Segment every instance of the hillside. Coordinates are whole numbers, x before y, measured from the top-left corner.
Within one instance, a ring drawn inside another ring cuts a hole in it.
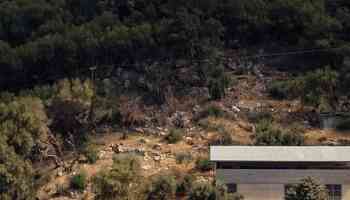
[[[129,130],[116,130],[109,128],[102,130],[95,135],[92,140],[97,146],[99,160],[93,164],[88,164],[84,156],[72,166],[72,171],[64,173],[64,168],[52,169],[47,169],[51,180],[40,188],[38,195],[40,199],[93,199],[93,194],[90,183],[83,192],[77,192],[69,189],[69,181],[72,176],[82,171],[87,172],[88,177],[92,177],[102,170],[111,169],[114,155],[132,153],[138,155],[141,159],[142,176],[146,181],[147,177],[163,173],[189,174],[195,175],[198,180],[213,180],[213,171],[204,172],[196,168],[196,159],[208,156],[210,144],[254,145],[257,122],[259,117],[264,118],[267,114],[272,116],[274,122],[283,128],[302,132],[293,134],[301,134],[305,139],[304,145],[342,145],[350,143],[349,131],[339,131],[331,129],[323,129],[316,125],[311,125],[312,120],[319,121],[318,115],[308,115],[310,108],[302,108],[299,100],[274,100],[266,90],[268,83],[283,76],[281,72],[265,69],[275,75],[259,77],[255,75],[230,75],[240,81],[233,88],[229,87],[225,98],[215,101],[208,101],[205,96],[196,96],[197,100],[185,95],[182,99],[173,100],[171,106],[176,108],[172,113],[168,111],[169,107],[161,107],[145,106],[141,109],[147,110],[144,117],[150,121],[166,120],[162,126],[146,122],[143,126],[136,126]],[[177,120],[181,120],[184,126],[178,130],[182,130],[183,134],[175,144],[170,144],[166,139],[170,132],[175,130]],[[201,115],[209,109],[216,109],[221,113],[217,115]],[[189,156],[183,162],[179,163],[179,155]],[[127,132],[127,139],[122,139],[124,132]],[[61,187],[65,188],[66,192],[59,191]],[[67,164],[73,160],[66,159]]]
[[[0,0],[0,200],[13,200],[91,199],[100,200],[167,200],[176,199],[199,200],[242,200],[239,194],[229,192],[227,187],[214,178],[213,164],[208,159],[209,145],[272,145],[289,146],[312,145],[349,145],[350,115],[350,50],[350,5],[348,0],[147,0]]]

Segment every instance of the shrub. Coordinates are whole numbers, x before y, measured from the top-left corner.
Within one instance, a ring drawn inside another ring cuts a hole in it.
[[[207,106],[202,110],[194,117],[195,121],[200,121],[198,120],[203,119],[209,117],[215,117],[217,118],[225,116],[225,113],[221,107],[215,104],[212,104]]]
[[[260,112],[252,111],[247,113],[247,117],[249,122],[256,123],[262,121],[262,120],[273,121],[273,117],[271,113],[270,112],[266,112],[264,111]]]
[[[178,164],[189,163],[191,162],[193,158],[192,157],[191,153],[183,152],[179,152],[181,153],[176,154],[176,161]]]
[[[191,200],[216,200],[216,192],[214,187],[209,183],[197,183],[197,184],[193,186],[193,188],[190,193],[188,199]]]
[[[213,169],[213,165],[210,161],[209,158],[205,157],[201,157],[197,159],[196,162],[196,168],[201,171],[209,171]]]
[[[119,109],[120,109],[117,103],[116,102],[117,100],[113,97],[105,97],[107,98],[101,97],[96,97],[95,103],[94,116],[96,122],[100,124],[119,125],[121,124],[122,120],[122,115]]]
[[[216,200],[242,200],[244,199],[243,196],[237,193],[229,193],[226,185],[221,183],[218,181],[216,181],[215,194],[216,192]]]
[[[140,126],[144,125],[145,121],[145,115],[143,111],[141,109],[137,101],[137,100],[122,99],[120,104],[121,104],[119,109],[121,116],[121,124],[123,127],[127,127]]]
[[[350,119],[344,119],[340,121],[337,123],[336,129],[340,131],[345,131],[350,130]]]
[[[128,127],[143,126],[145,123],[145,119],[146,117],[138,102],[137,103],[138,99],[134,100],[130,100],[126,98],[121,99],[120,106],[118,112],[116,112],[115,112],[117,119],[118,117],[118,113],[119,111],[120,113],[120,125],[123,127],[130,128]],[[127,139],[127,133],[125,130],[123,133],[123,139]]]
[[[83,153],[86,158],[88,163],[92,164],[96,163],[96,162],[98,159],[98,150],[96,146],[91,144],[89,145],[84,149]]]
[[[196,183],[190,193],[189,196],[188,200],[241,200],[245,199],[241,196],[242,195],[229,193],[227,192],[227,188],[226,186],[222,184],[218,184],[214,186],[208,182],[204,183],[200,183]]]
[[[282,129],[277,126],[270,121],[266,120],[262,120],[257,124],[256,128],[256,132],[254,136],[255,141],[255,145],[287,145],[291,146],[298,145],[303,145],[305,139],[303,135],[299,133],[295,133],[288,130],[286,131],[282,131]]]
[[[176,188],[176,181],[174,176],[168,175],[159,175],[155,177],[154,177],[151,182],[146,192],[146,200],[166,200],[171,199],[175,196]]]
[[[193,183],[194,181],[194,177],[192,175],[188,174],[184,175],[186,176],[181,177],[177,184],[176,189],[176,194],[181,195],[183,195],[191,191],[192,189]]]
[[[290,186],[286,193],[286,200],[327,200],[328,196],[326,188],[318,183],[317,181],[310,177],[301,180],[301,183],[294,185],[290,185]]]
[[[174,144],[182,140],[183,134],[183,130],[181,129],[171,129],[169,133],[165,138],[168,143],[173,144]]]
[[[276,99],[286,99],[288,98],[290,94],[291,86],[288,81],[272,81],[268,86],[267,90],[271,97],[275,98]]]
[[[232,145],[237,143],[232,139],[232,138],[231,134],[227,131],[226,130],[224,127],[219,127],[217,131],[218,131],[218,135],[209,143],[212,145]]]
[[[211,105],[209,106],[208,106],[204,112],[207,113],[207,116],[220,117],[224,116],[224,112],[221,107],[220,107],[216,105]]]
[[[57,87],[54,85],[55,86],[45,85],[43,86],[36,86],[32,89],[28,90],[24,90],[20,92],[20,96],[29,96],[36,97],[41,99],[45,105],[48,105],[49,101],[54,97],[57,91]]]
[[[122,154],[115,157],[113,161],[112,169],[108,171],[103,170],[96,175],[93,180],[93,190],[95,194],[95,200],[113,200],[117,197],[122,200],[132,199],[136,192],[140,175],[140,163],[138,158],[133,155],[127,154]]]
[[[209,74],[208,85],[209,92],[210,96],[211,99],[215,99],[214,100],[223,98],[225,96],[225,92],[226,88],[228,88],[230,83],[230,79],[229,76],[226,75],[223,67],[219,65],[219,66],[212,67],[212,68]]]
[[[71,178],[70,183],[71,188],[76,190],[83,191],[85,188],[87,184],[87,176],[85,172],[80,172],[79,174],[75,175]]]

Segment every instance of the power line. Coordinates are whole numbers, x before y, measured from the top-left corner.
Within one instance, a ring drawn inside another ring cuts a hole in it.
[[[333,47],[329,48],[309,49],[304,49],[292,51],[284,51],[273,53],[260,54],[248,55],[239,55],[238,53],[238,60],[246,60],[263,58],[267,58],[283,56],[300,55],[320,52],[324,52],[343,49],[341,48],[343,47]],[[100,65],[101,66],[95,65],[95,69],[97,73],[101,70],[105,69],[109,69],[113,71],[114,69],[118,68],[137,67],[141,66],[162,65],[176,65],[180,66],[182,65],[184,66],[188,64],[188,62],[183,64],[179,63],[179,61],[156,61],[148,60],[147,63],[134,63],[122,64]],[[218,60],[204,59],[195,59],[190,62],[199,64],[197,63],[217,64]],[[87,73],[91,71],[91,69],[89,68],[80,68],[82,69],[78,69],[79,73]],[[228,58],[224,56],[218,58],[218,59],[223,61],[225,60],[229,60],[229,58]]]
[[[331,48],[315,49],[305,49],[297,51],[282,52],[266,54],[258,54],[251,56],[244,57],[246,58],[250,58],[267,57],[284,56],[292,55],[305,54],[319,52],[325,52],[333,50],[339,50],[343,48],[341,47],[335,47]]]

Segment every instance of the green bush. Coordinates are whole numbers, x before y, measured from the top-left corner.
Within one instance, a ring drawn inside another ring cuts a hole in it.
[[[207,106],[197,114],[194,118],[194,120],[198,122],[199,121],[202,119],[209,117],[217,117],[215,118],[224,117],[225,115],[225,113],[220,106],[213,104]]]
[[[54,97],[57,92],[57,88],[56,85],[51,86],[49,85],[45,85],[43,86],[36,86],[32,89],[28,90],[24,90],[20,92],[20,96],[29,96],[36,97],[41,99],[45,105],[48,105],[50,101]]]
[[[26,200],[34,200],[35,198],[34,171],[30,163],[30,162],[24,160],[22,156],[19,155],[14,152],[13,147],[8,146],[3,139],[2,135],[0,135],[0,161],[1,159],[0,168],[0,199],[3,200],[21,199]]]
[[[87,176],[85,172],[80,172],[79,174],[75,175],[71,178],[70,183],[71,188],[76,190],[83,191],[85,188],[87,184]]]
[[[193,158],[191,154],[192,153],[183,152],[179,152],[181,153],[177,153],[176,156],[176,161],[178,164],[189,163],[191,162]]]
[[[240,195],[235,193],[229,193],[228,194],[226,185],[225,185],[218,183],[214,187],[212,183],[206,182],[207,183],[200,182],[202,183],[196,183],[189,194],[188,200],[244,200],[243,196]]]
[[[218,133],[216,137],[211,141],[210,142],[211,145],[233,145],[237,143],[233,140],[233,139],[230,133],[223,127],[219,127],[217,131],[218,131]]]
[[[262,112],[253,111],[252,112],[248,112],[247,115],[248,121],[252,123],[256,123],[261,121],[264,120],[273,121],[273,117],[271,113],[272,112],[260,111]]]
[[[83,153],[86,158],[88,163],[92,164],[96,163],[99,157],[98,156],[98,150],[96,146],[97,145],[93,145],[92,144],[88,145],[84,150]]]
[[[158,175],[152,179],[152,180],[145,193],[146,195],[146,200],[166,200],[173,199],[175,195],[176,189],[176,181],[174,176],[161,174],[163,175]]]
[[[216,117],[220,117],[224,116],[225,112],[221,109],[222,108],[216,105],[211,105],[209,106],[208,106],[204,112],[205,112],[207,117],[211,116]]]
[[[197,159],[196,162],[196,168],[201,171],[209,171],[213,169],[213,163],[208,159],[210,158],[205,157],[201,157]]]
[[[95,200],[115,200],[116,197],[119,197],[119,199],[124,200],[133,199],[139,186],[140,169],[140,161],[135,155],[131,154],[119,154],[113,158],[113,164],[111,169],[107,171],[103,170],[96,175],[93,179],[93,183],[92,187],[95,194]]]
[[[6,103],[0,103],[0,135],[2,138],[10,147],[14,148],[15,152],[26,158],[30,157],[34,159],[35,155],[33,155],[33,148],[38,145],[42,144],[44,138],[48,135],[49,131],[48,127],[49,121],[46,112],[45,107],[40,99],[35,97],[14,97],[10,102]]]
[[[193,188],[190,193],[189,196],[188,200],[216,200],[216,192],[214,187],[209,183],[198,183],[194,185]]]
[[[276,99],[286,99],[288,98],[290,94],[291,86],[288,81],[272,81],[268,86],[267,90],[271,97],[272,97]]]
[[[208,87],[209,91],[210,98],[216,100],[216,99],[220,99],[224,97],[226,92],[226,88],[228,88],[230,84],[230,80],[229,76],[226,75],[224,69],[225,68],[220,65],[218,66],[213,66],[209,71]]]
[[[182,195],[186,194],[191,191],[193,186],[194,178],[192,175],[188,174],[184,175],[186,176],[181,177],[181,178],[178,182],[176,188],[176,194],[178,195]]]
[[[344,119],[340,121],[337,123],[336,129],[340,131],[346,131],[350,130],[350,119]]]
[[[255,145],[279,145],[283,146],[286,145],[288,146],[303,145],[304,143],[305,138],[304,138],[303,134],[292,132],[288,130],[283,130],[272,122],[268,120],[263,120],[258,123],[256,127],[256,131],[254,137],[255,141]]]
[[[182,138],[184,134],[182,129],[171,129],[169,133],[165,138],[166,141],[171,144],[174,144],[182,140]]]
[[[304,179],[299,183],[294,185],[290,185],[289,189],[287,190],[285,199],[288,200],[327,200],[328,198],[328,193],[325,187],[317,182],[317,181],[310,177],[308,177]]]

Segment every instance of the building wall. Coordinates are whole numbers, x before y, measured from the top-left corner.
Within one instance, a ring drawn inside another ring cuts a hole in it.
[[[280,184],[238,184],[237,187],[237,192],[242,195],[244,196],[244,200],[284,200],[284,185]]]
[[[273,170],[249,169],[216,169],[216,175],[217,179],[224,183],[250,184],[289,184],[298,183],[302,179],[309,176],[313,177],[319,180],[323,184],[335,184],[350,185],[350,170],[281,170],[277,169]]]
[[[284,194],[285,190],[283,184],[238,184],[237,187],[237,192],[242,195],[244,196],[244,200],[283,200],[285,199]],[[350,185],[342,185],[342,200],[350,200]]]
[[[237,192],[241,194],[245,197],[245,200],[284,200],[284,184],[298,183],[303,178],[309,176],[317,178],[323,184],[342,184],[342,194],[343,200],[350,200],[350,170],[243,170],[221,169],[217,169],[216,172],[217,180],[219,180],[223,183],[237,183]]]
[[[346,185],[342,185],[342,194],[343,200],[350,200],[350,184]]]

